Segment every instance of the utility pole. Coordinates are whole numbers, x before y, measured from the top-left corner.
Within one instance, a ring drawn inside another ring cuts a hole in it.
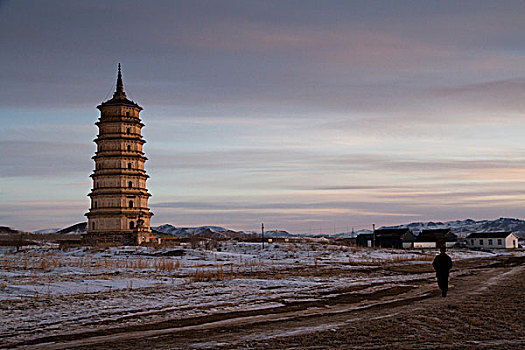
[[[375,224],[373,224],[373,247],[375,247],[376,235]]]
[[[264,223],[261,224],[262,241],[262,249],[264,249],[264,239],[265,241],[264,236]]]

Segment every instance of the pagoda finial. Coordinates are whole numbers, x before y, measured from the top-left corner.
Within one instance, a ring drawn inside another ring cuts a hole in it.
[[[118,67],[118,73],[116,86],[116,90],[113,96],[114,99],[124,99],[126,98],[126,94],[124,92],[122,77],[121,70],[121,66],[119,62]]]

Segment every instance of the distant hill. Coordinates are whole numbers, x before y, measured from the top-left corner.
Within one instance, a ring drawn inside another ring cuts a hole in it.
[[[0,226],[0,234],[18,234],[23,232],[6,226]]]
[[[385,226],[381,228],[408,228],[417,234],[423,230],[428,229],[450,229],[459,236],[466,236],[473,232],[484,232],[507,231],[515,232],[519,237],[525,237],[525,221],[520,219],[510,218],[501,218],[494,220],[484,220],[476,221],[471,219],[441,222],[417,222],[408,224],[393,226]]]
[[[368,234],[372,233],[372,230],[363,229],[353,232],[347,232],[339,233],[335,235],[332,235],[332,237],[339,238],[344,238],[355,237],[360,234]]]
[[[61,234],[82,234],[87,232],[87,222],[83,222],[56,231],[56,233]]]
[[[282,230],[271,230],[269,231],[265,231],[264,235],[269,238],[276,237],[289,237],[298,236],[295,234],[290,234],[289,232]]]
[[[194,235],[203,237],[216,238],[232,238],[242,236],[246,234],[239,232],[216,226],[211,226],[189,227],[178,228],[170,224],[166,224],[158,226],[151,228],[155,232],[162,233],[180,237],[189,237]]]
[[[482,220],[476,221],[471,219],[442,222],[416,222],[407,224],[392,226],[384,226],[380,228],[409,228],[416,234],[426,229],[450,229],[460,236],[465,236],[473,232],[510,231],[514,232],[521,237],[525,237],[525,220],[513,218],[500,218],[493,220]],[[198,235],[207,237],[228,238],[257,235],[260,236],[260,232],[235,231],[223,227],[217,226],[181,227],[176,227],[170,224],[165,224],[151,228],[153,231],[165,234],[182,237],[188,237],[192,235]],[[35,233],[43,233],[78,234],[86,233],[87,229],[87,223],[83,222],[61,229],[48,229],[35,231]],[[305,234],[292,234],[283,230],[271,230],[265,232],[265,236],[269,238],[275,237],[314,236]],[[371,233],[371,230],[360,230],[353,232],[344,232],[329,236],[337,238],[341,238],[354,237],[362,233]],[[0,226],[0,233],[19,233],[20,231],[4,226]]]
[[[52,228],[48,229],[42,229],[34,231],[33,232],[33,233],[38,234],[49,234],[56,233],[61,229],[59,228]]]
[[[163,224],[163,225],[152,227],[154,231],[180,237],[188,237],[192,235],[196,235],[201,234],[208,231],[219,234],[220,233],[227,231],[225,228],[214,226],[189,227],[178,228],[170,224]]]
[[[182,237],[188,237],[192,235],[197,235],[209,237],[234,237],[244,234],[217,226],[208,226],[192,227],[178,228],[169,224],[165,224],[151,228],[155,232],[167,234]],[[87,222],[83,222],[60,229],[44,229],[33,232],[35,233],[46,234],[46,233],[69,234],[83,234],[87,232]],[[11,228],[5,228],[6,230]]]

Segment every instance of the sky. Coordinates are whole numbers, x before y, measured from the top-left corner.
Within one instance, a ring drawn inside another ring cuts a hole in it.
[[[525,1],[515,1],[249,1],[102,1],[0,1],[0,225],[29,230],[63,227],[86,220],[95,148],[97,104],[110,98],[115,86],[117,63],[122,64],[125,93],[143,107],[145,147],[153,226],[168,223],[179,226],[217,225],[239,230],[258,230],[263,221],[267,229],[281,229],[296,233],[331,233],[419,221],[443,221],[461,219],[525,218]]]

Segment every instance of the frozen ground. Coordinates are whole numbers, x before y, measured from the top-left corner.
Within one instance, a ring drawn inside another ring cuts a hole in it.
[[[57,344],[66,339],[82,339],[86,337],[148,329],[152,331],[225,320],[237,316],[247,317],[289,312],[304,312],[348,302],[364,302],[411,291],[424,281],[429,282],[434,278],[430,264],[436,251],[411,251],[384,249],[360,249],[316,243],[280,243],[268,245],[263,251],[260,244],[224,242],[215,250],[191,249],[183,246],[184,256],[168,256],[170,251],[130,247],[110,248],[103,250],[83,248],[62,251],[57,249],[29,249],[16,253],[11,248],[0,251],[0,316],[3,321],[0,327],[0,346],[26,346],[46,343]],[[506,255],[521,255],[521,252],[498,252],[494,253],[451,249],[450,253],[456,264],[468,266],[469,262]],[[322,326],[305,327],[310,332]]]
[[[202,281],[208,282],[233,281],[226,283],[211,283],[211,285],[221,285],[236,284],[234,280],[243,280],[242,285],[253,282],[260,287],[286,284],[298,288],[323,283],[322,279],[311,276],[283,280],[279,275],[280,271],[308,267],[327,267],[352,270],[352,266],[377,268],[378,266],[417,263],[432,260],[436,253],[431,250],[355,249],[349,247],[318,244],[276,244],[266,245],[264,251],[259,243],[222,243],[218,250],[210,250],[182,248],[185,254],[181,257],[162,256],[175,249],[166,249],[162,250],[140,247],[130,247],[110,248],[103,250],[84,247],[69,250],[49,249],[27,249],[17,253],[13,248],[0,249],[0,300],[12,299],[17,300],[25,297],[54,296],[159,287],[167,285],[174,287]],[[462,250],[448,252],[454,260],[493,256],[495,253]],[[354,276],[351,283],[359,283],[362,277]],[[269,278],[254,278],[254,276],[264,277],[267,272]],[[365,281],[370,281],[369,277],[365,276]]]

